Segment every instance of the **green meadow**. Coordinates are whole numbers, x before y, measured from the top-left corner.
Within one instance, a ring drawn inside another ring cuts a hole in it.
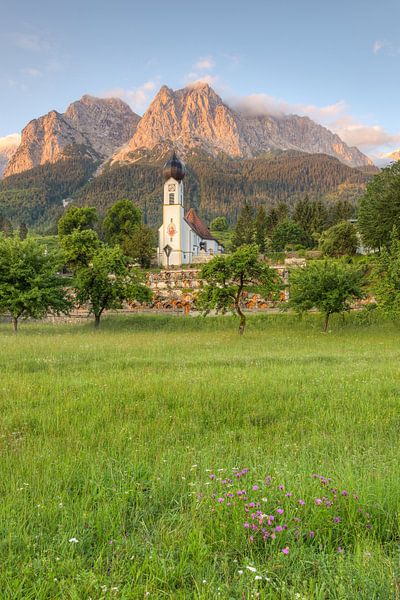
[[[400,327],[388,322],[365,323],[360,315],[333,320],[328,334],[321,332],[321,317],[310,316],[300,321],[292,315],[251,316],[245,336],[239,337],[234,317],[194,318],[131,315],[106,317],[96,332],[92,322],[71,324],[23,323],[16,337],[7,323],[0,324],[0,534],[0,597],[6,599],[191,599],[388,599],[400,597],[400,409]]]

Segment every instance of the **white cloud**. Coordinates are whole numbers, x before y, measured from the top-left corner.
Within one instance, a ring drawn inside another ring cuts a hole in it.
[[[3,137],[0,137],[0,150],[4,149],[5,148],[15,147],[19,145],[21,140],[21,135],[18,133],[14,133]]]
[[[345,111],[347,107],[346,103],[342,100],[332,104],[322,107],[310,104],[309,105],[292,103],[286,101],[266,94],[254,94],[238,98],[231,98],[229,102],[234,109],[244,114],[251,116],[258,116],[266,114],[278,115],[289,114],[296,114],[309,117],[320,122],[325,122],[340,115]]]
[[[324,106],[319,106],[311,104],[292,103],[264,94],[254,94],[239,98],[231,98],[228,102],[235,110],[250,116],[259,116],[267,114],[274,116],[279,116],[287,114],[295,114],[308,117],[338,134],[340,138],[350,146],[357,146],[360,150],[369,155],[374,159],[382,155],[397,149],[400,145],[400,133],[391,133],[378,124],[369,124],[351,114],[348,104],[343,100]]]
[[[201,83],[206,83],[211,86],[214,86],[218,82],[219,78],[217,75],[205,74],[204,75],[193,72],[187,75],[185,79],[188,86],[192,86]]]
[[[20,72],[25,75],[34,78],[42,76],[44,74],[39,69],[32,67],[28,67],[30,68],[25,68]]]
[[[17,32],[17,33],[8,34],[14,46],[24,50],[35,51],[47,50],[50,48],[50,44],[47,39],[37,34],[30,34]]]
[[[376,40],[373,45],[372,49],[374,54],[375,54],[379,53],[380,50],[385,47],[386,43],[382,41],[378,40]]]
[[[203,57],[198,60],[193,66],[194,69],[202,71],[209,70],[213,69],[215,66],[215,61],[211,58],[213,57]]]
[[[135,88],[132,89],[116,88],[109,90],[102,94],[105,97],[116,97],[121,99],[128,103],[131,107],[131,108],[137,112],[141,112],[147,108],[150,98],[156,87],[157,81],[150,80]]]

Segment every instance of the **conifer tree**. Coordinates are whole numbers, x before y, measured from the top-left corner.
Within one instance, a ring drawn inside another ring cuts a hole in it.
[[[240,246],[254,243],[255,235],[255,226],[254,211],[249,205],[245,204],[240,213],[234,233],[232,241],[232,248],[235,249],[239,248]]]

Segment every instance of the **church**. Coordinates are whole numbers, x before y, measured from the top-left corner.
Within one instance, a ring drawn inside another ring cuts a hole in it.
[[[159,244],[158,249],[158,265],[165,267],[177,267],[198,262],[205,262],[217,254],[222,252],[223,248],[212,235],[207,226],[192,207],[185,216],[184,209],[184,186],[183,181],[185,174],[184,166],[174,153],[171,159],[164,165],[163,172],[164,178],[163,223],[158,231]]]

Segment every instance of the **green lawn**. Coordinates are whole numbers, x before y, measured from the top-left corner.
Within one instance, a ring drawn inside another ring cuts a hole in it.
[[[329,334],[321,333],[321,318],[313,316],[301,322],[289,315],[251,317],[244,337],[237,336],[234,318],[198,318],[137,316],[105,318],[98,333],[88,324],[59,325],[23,323],[16,337],[8,324],[0,324],[1,477],[0,482],[0,599],[176,598],[229,599],[265,598],[338,599],[391,599],[400,595],[400,448],[400,328],[386,322],[364,326],[354,317],[344,324],[334,319]],[[246,526],[261,523],[269,530],[266,539]],[[267,528],[265,516],[250,517],[256,511],[275,517]],[[238,478],[231,472],[248,467],[249,472]],[[325,484],[312,473],[333,479]]]

